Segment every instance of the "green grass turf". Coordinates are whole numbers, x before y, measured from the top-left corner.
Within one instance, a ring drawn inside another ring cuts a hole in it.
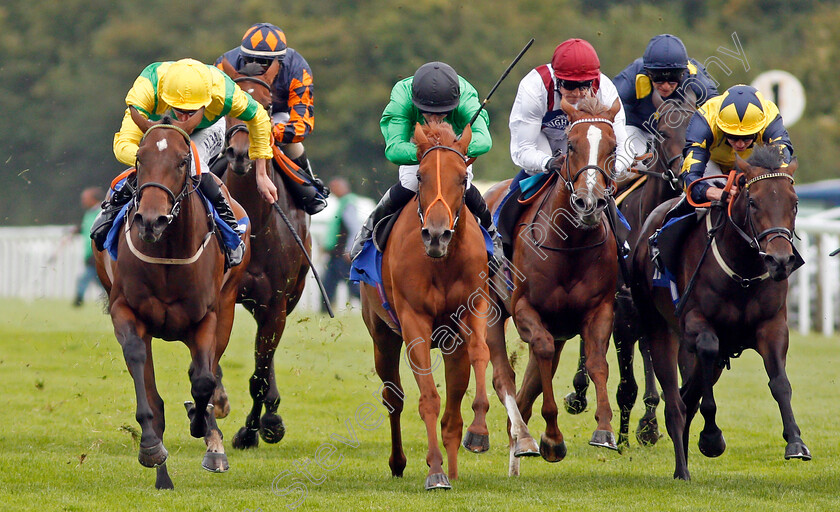
[[[507,442],[504,410],[493,393],[488,421],[492,450],[482,456],[459,451],[459,477],[451,491],[424,492],[426,436],[417,412],[417,387],[405,365],[402,373],[408,400],[401,420],[408,465],[403,479],[391,478],[387,462],[391,444],[387,420],[369,431],[359,427],[354,414],[365,403],[375,404],[379,380],[374,371],[370,338],[356,310],[334,319],[308,313],[293,314],[274,360],[287,436],[279,443],[240,453],[229,444],[249,408],[248,381],[252,368],[254,322],[239,308],[231,342],[222,362],[233,412],[218,423],[225,434],[231,469],[227,474],[209,474],[200,468],[205,443],[190,437],[182,401],[189,399],[188,352],[181,343],[153,342],[159,390],[166,402],[168,465],[175,491],[155,491],[153,471],[138,464],[133,386],[108,318],[97,303],[74,309],[68,303],[51,301],[26,302],[0,299],[0,426],[0,510],[291,510],[447,510],[762,510],[837,510],[840,506],[840,457],[835,416],[840,410],[840,388],[837,381],[840,353],[839,339],[793,334],[788,361],[794,411],[814,461],[785,461],[781,422],[760,358],[751,350],[735,361],[716,387],[718,419],[729,447],[718,459],[705,459],[695,447],[702,419],[695,420],[688,461],[693,481],[673,481],[673,449],[667,436],[653,448],[640,447],[634,440],[623,455],[587,445],[595,424],[593,406],[577,417],[561,412],[559,421],[569,449],[566,459],[555,465],[536,458],[522,460],[522,477],[507,478]],[[558,400],[568,393],[577,356],[577,341],[567,344],[554,382]],[[332,471],[313,470],[311,483],[295,468],[316,457],[319,446],[328,442],[336,446]],[[611,348],[610,398],[615,414],[612,427],[618,427],[615,393],[618,377]],[[520,379],[528,352],[512,334],[507,345],[521,354],[516,370]],[[529,428],[537,439],[544,428],[538,402]],[[466,425],[472,420],[472,385],[462,407]],[[275,494],[297,479],[306,493]],[[632,429],[641,414],[640,399],[633,415]],[[354,436],[357,442],[346,444],[337,438]],[[289,474],[272,488],[277,475]],[[435,379],[443,390],[440,370]],[[658,416],[664,430],[663,408]]]

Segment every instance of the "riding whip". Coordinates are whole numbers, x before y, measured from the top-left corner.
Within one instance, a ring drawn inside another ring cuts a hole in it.
[[[314,277],[319,287],[320,291],[328,312],[331,318],[335,317],[331,307],[330,301],[327,295],[326,291],[317,271],[305,247],[303,242],[299,236],[288,218],[280,206],[275,202],[271,204],[286,224],[293,236],[295,240],[300,247],[312,271]]]
[[[507,76],[512,69],[534,42],[534,38],[531,38],[530,40],[514,59],[496,83],[481,104],[480,108],[477,110],[468,124],[471,125],[475,122],[481,111],[489,101],[491,97],[501,83]]]

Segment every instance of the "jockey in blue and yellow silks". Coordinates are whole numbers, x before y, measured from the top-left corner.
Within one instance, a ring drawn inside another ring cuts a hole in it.
[[[744,159],[750,155],[755,144],[777,145],[786,164],[791,162],[793,147],[778,108],[774,103],[766,99],[753,87],[745,85],[735,85],[721,95],[707,101],[693,116],[687,129],[681,178],[685,187],[705,175],[727,174],[734,166],[735,154]],[[698,203],[721,200],[722,189],[705,180],[692,188],[692,199]],[[730,192],[734,196],[737,191],[736,187]]]
[[[617,90],[625,109],[628,152],[635,158],[648,152],[658,127],[658,119],[653,101],[653,94],[657,92],[664,101],[673,97],[685,99],[690,89],[695,98],[693,107],[698,107],[711,98],[719,94],[714,82],[701,63],[688,57],[684,44],[678,37],[668,34],[660,34],[650,40],[642,57],[635,60],[612,80]]]

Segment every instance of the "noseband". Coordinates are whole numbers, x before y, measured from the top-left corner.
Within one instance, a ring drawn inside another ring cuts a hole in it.
[[[167,225],[170,224],[179,213],[182,200],[197,187],[197,183],[192,189],[188,186],[193,179],[189,178],[184,180],[184,184],[180,192],[177,196],[167,187],[161,183],[153,182],[146,182],[139,186],[134,197],[134,202],[133,206],[135,210],[139,207],[139,203],[142,195],[142,191],[147,188],[157,188],[164,191],[169,197],[173,204],[167,217]],[[155,129],[161,128],[172,129],[180,133],[184,138],[187,143],[189,150],[189,157],[187,167],[191,166],[191,162],[193,157],[191,143],[189,135],[181,128],[173,125],[165,124],[158,124],[152,126],[145,132],[138,145],[142,144],[149,133]],[[138,181],[139,179],[139,166],[137,161],[135,161],[135,168],[138,169]],[[189,176],[189,169],[186,174]]]
[[[435,198],[428,206],[424,213],[418,199],[418,214],[421,222],[421,226],[425,226],[425,218],[428,214],[432,206],[439,202],[443,204],[447,211],[450,221],[450,229],[454,230],[460,217],[460,210],[454,214],[451,208],[446,201],[442,193],[441,177],[440,154],[437,153],[436,167],[437,175],[437,193]],[[458,150],[448,146],[440,145],[435,145],[426,150],[420,157],[421,162],[432,150],[447,150],[456,153],[466,164],[467,157]],[[466,187],[464,192],[466,194]]]

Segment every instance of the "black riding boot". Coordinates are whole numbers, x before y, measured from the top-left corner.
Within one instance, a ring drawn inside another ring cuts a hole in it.
[[[100,251],[104,250],[104,243],[116,217],[124,205],[130,201],[134,194],[136,183],[136,173],[132,173],[125,181],[122,188],[112,193],[110,198],[105,201],[101,204],[102,209],[95,219],[91,227],[90,238],[94,241],[96,248]]]
[[[202,193],[213,205],[221,219],[233,229],[236,233],[241,235],[236,217],[223,193],[219,184],[210,173],[201,174],[201,177],[199,188]],[[230,249],[225,244],[225,252],[229,267],[232,267],[240,264],[244,255],[245,246],[243,241],[240,238],[240,244],[234,249]]]
[[[494,272],[503,266],[503,249],[501,236],[492,220],[492,215],[488,208],[484,199],[479,191],[475,186],[471,184],[465,195],[465,203],[469,210],[478,219],[480,224],[489,234],[493,243],[494,251],[490,262],[491,266],[491,271]]]
[[[617,207],[614,198],[610,197],[608,199],[608,213],[616,239],[619,256],[623,258],[630,254],[630,248],[624,236],[622,236],[624,230],[619,225],[619,220],[617,212]]]
[[[397,183],[390,188],[384,195],[364,223],[354,240],[353,246],[350,253],[351,259],[355,259],[362,250],[366,241],[371,239],[375,227],[377,223],[387,216],[395,213],[409,202],[416,193]]]
[[[300,199],[304,209],[308,214],[313,215],[323,210],[327,204],[326,198],[329,196],[330,192],[320,179],[314,176],[309,162],[304,151],[298,158],[292,160],[295,164],[299,166],[302,172],[310,183],[296,184],[296,192]]]

